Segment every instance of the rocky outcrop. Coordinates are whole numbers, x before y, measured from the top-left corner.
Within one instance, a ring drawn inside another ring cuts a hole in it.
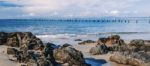
[[[67,63],[68,65],[69,66],[87,66],[84,59],[83,54],[79,51],[69,46],[65,47],[62,47],[54,50],[54,58],[59,62],[63,64]]]
[[[116,63],[128,65],[135,66],[150,66],[150,55],[144,52],[132,52],[134,53],[126,52],[115,52],[117,53],[113,53],[115,54],[110,57],[110,61],[116,62]]]
[[[120,39],[120,36],[118,35],[113,35],[111,36],[110,36],[106,38],[99,38],[97,42],[97,45],[95,47],[91,48],[89,52],[93,55],[104,54],[105,54],[111,51],[123,51],[127,50],[127,46],[124,41],[125,40]]]

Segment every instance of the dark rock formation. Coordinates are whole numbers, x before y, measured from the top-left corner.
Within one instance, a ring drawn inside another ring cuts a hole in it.
[[[4,45],[5,44],[7,40],[7,35],[8,37],[7,33],[3,32],[0,32],[0,45]]]
[[[95,41],[91,40],[88,40],[78,43],[80,45],[84,45],[88,43],[95,43]]]
[[[54,58],[59,62],[63,64],[66,63],[68,63],[68,66],[75,66],[73,65],[78,66],[86,66],[86,64],[83,56],[81,52],[69,46],[67,47],[62,47],[54,50]]]
[[[94,47],[90,49],[90,53],[93,55],[104,54],[106,54],[108,51],[108,47],[104,44],[100,44],[102,45],[97,45]]]

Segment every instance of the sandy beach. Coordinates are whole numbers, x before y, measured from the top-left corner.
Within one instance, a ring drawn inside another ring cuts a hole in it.
[[[99,59],[103,59],[107,61],[107,63],[102,66],[131,66],[129,65],[117,64],[118,63],[112,62],[110,61],[109,58],[112,54],[111,53],[100,55],[91,55],[89,52],[90,49],[96,45],[96,43],[88,43],[90,44],[82,45],[73,45],[73,47],[80,51],[82,51],[83,54],[85,58],[90,58]]]

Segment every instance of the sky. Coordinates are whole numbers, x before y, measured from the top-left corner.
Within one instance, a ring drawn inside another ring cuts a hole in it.
[[[149,17],[150,15],[150,7],[149,9],[150,4],[150,0],[0,0],[0,17],[1,19],[10,18],[37,18],[54,17],[94,17],[111,16],[117,16],[134,17],[141,17],[139,16]]]

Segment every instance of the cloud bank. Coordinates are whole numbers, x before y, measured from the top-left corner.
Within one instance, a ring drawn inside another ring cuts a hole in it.
[[[0,0],[0,16],[1,14],[0,18],[12,18],[24,17],[22,18],[29,17],[50,17],[54,16],[69,17],[89,17],[110,16],[148,16],[150,15],[150,11],[149,6],[150,6],[149,2],[150,2],[149,0]]]

